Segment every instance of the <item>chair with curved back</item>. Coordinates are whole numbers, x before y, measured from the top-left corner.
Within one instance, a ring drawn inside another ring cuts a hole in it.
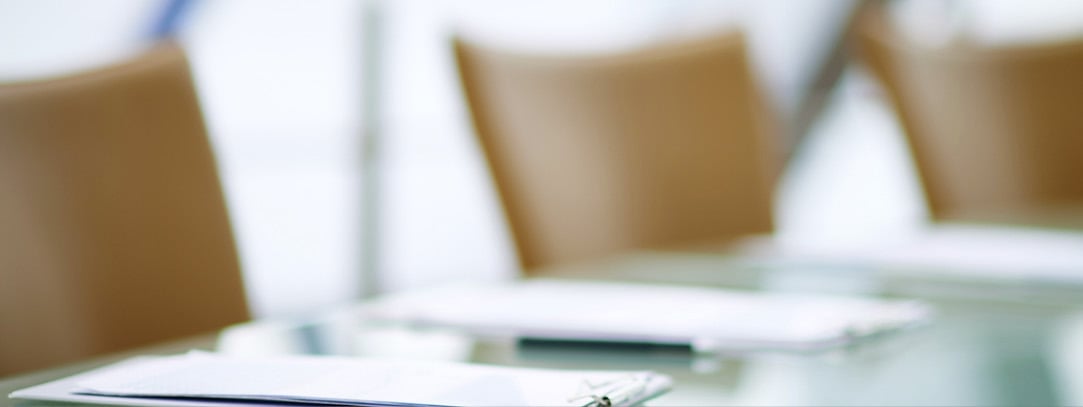
[[[737,33],[726,34],[602,55],[527,55],[475,44],[461,38],[454,41],[459,71],[477,135],[499,192],[522,266],[529,273],[545,267],[602,257],[629,250],[728,240],[773,231],[772,199],[777,157],[765,123],[765,110],[750,73],[743,36]]]
[[[235,245],[214,160],[183,50],[166,42],[127,62],[72,76],[20,83],[0,84],[0,338],[0,376],[66,362],[95,355],[211,331],[249,318]]]
[[[861,16],[856,33],[862,57],[882,84],[903,125],[934,219],[997,220],[1025,219],[1029,216],[1083,204],[1083,117],[1078,110],[1079,95],[1083,94],[1083,41],[1005,46],[986,46],[962,42],[939,48],[913,42],[887,20],[882,7],[871,7]]]

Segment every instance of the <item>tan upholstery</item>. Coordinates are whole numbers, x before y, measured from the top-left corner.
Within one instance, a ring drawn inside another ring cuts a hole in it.
[[[863,58],[883,83],[905,129],[933,216],[938,219],[980,219],[991,217],[1002,219],[1007,214],[1032,212],[1070,205],[1083,205],[1083,115],[1080,111],[1080,98],[1083,93],[1083,41],[1050,44],[991,48],[961,42],[946,48],[933,48],[912,43],[888,24],[882,9],[874,7],[862,16],[857,32]]]
[[[456,40],[455,48],[465,91],[473,116],[474,124],[501,197],[522,264],[526,270],[614,254],[624,250],[720,240],[772,231],[772,199],[777,157],[764,126],[761,98],[751,80],[743,37],[736,33],[682,43],[670,44],[619,54],[588,56],[551,56],[514,54]]]
[[[0,85],[0,376],[164,340],[210,331],[249,318],[232,234],[212,154],[183,52],[176,45],[164,44],[127,63],[84,74],[35,82]]]

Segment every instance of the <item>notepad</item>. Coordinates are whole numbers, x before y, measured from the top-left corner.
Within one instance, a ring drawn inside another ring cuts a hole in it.
[[[921,325],[931,318],[932,308],[923,302],[826,295],[755,292],[684,286],[538,279],[518,282],[478,285],[460,285],[404,294],[386,299],[370,312],[377,318],[420,326],[453,327],[481,335],[510,336],[533,339],[636,343],[691,346],[693,350],[704,352],[749,351],[817,351],[844,346],[858,340]]]
[[[65,390],[60,392],[54,383],[14,392],[12,398],[116,404],[161,405],[231,405],[238,403],[299,404],[327,404],[357,406],[595,406],[599,407],[636,405],[667,391],[672,384],[671,378],[648,371],[585,371],[519,368],[473,364],[334,357],[293,356],[273,357],[235,357],[203,353],[133,359],[63,381]]]

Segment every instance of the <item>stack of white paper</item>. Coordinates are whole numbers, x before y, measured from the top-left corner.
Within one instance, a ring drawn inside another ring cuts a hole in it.
[[[665,392],[671,385],[670,378],[647,371],[574,371],[531,369],[451,363],[330,357],[302,357],[246,358],[197,353],[179,356],[138,358],[72,378],[15,392],[13,398],[108,404],[163,405],[227,405],[231,403],[306,404],[326,404],[364,406],[509,406],[515,405],[574,406],[634,405]]]
[[[454,327],[485,335],[514,336],[529,338],[690,345],[697,351],[797,350],[802,351],[819,350],[845,345],[857,339],[914,326],[926,322],[932,313],[930,307],[918,301],[890,301],[866,298],[780,293],[746,292],[709,288],[622,283],[534,280],[504,284],[452,286],[428,291],[408,293],[387,299],[373,310],[375,317],[425,326]]]

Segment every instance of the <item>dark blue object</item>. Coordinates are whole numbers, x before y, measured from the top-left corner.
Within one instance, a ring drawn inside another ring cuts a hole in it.
[[[151,39],[156,40],[166,39],[174,37],[182,26],[185,15],[192,7],[196,0],[165,0],[165,6],[153,23],[150,32]]]

